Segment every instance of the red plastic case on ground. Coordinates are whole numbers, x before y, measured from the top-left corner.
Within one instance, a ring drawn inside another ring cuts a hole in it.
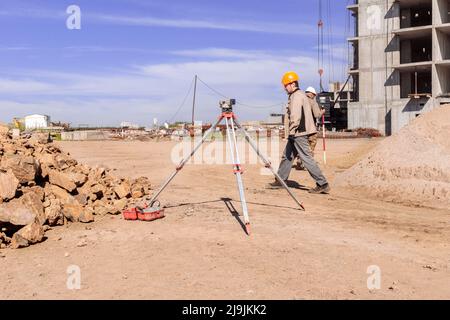
[[[125,220],[137,220],[138,218],[138,209],[136,208],[130,208],[123,211],[123,216]]]
[[[153,221],[159,219],[164,218],[164,209],[162,209],[157,207],[155,208],[143,208],[145,209],[137,208],[130,208],[123,211],[123,216],[125,220],[134,220],[149,221]]]
[[[142,221],[152,221],[163,218],[164,216],[164,209],[156,208],[147,208],[140,211],[138,211],[138,219]]]

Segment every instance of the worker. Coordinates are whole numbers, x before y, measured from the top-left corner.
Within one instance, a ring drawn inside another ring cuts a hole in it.
[[[317,95],[317,93],[314,87],[308,87],[305,91],[306,96],[308,97],[313,115],[315,125],[317,123],[317,119],[320,119],[325,112],[325,110],[319,107],[319,106],[316,99]],[[311,152],[314,158],[314,153],[316,145],[317,145],[318,133],[316,132],[315,134],[311,134],[308,139],[311,150]],[[297,157],[297,162],[295,166],[296,170],[305,170],[305,168],[299,157]]]
[[[316,124],[315,126],[312,108],[308,98],[304,92],[299,89],[299,75],[292,71],[286,73],[282,79],[282,83],[288,95],[287,119],[288,127],[288,138],[279,169],[277,174],[286,182],[291,172],[293,161],[298,154],[304,166],[316,183],[316,187],[309,190],[310,193],[317,194],[324,194],[329,193],[330,189],[328,182],[312,155],[311,149],[308,141],[310,136],[317,133]],[[275,182],[269,184],[269,188],[274,189],[283,187],[276,179]]]

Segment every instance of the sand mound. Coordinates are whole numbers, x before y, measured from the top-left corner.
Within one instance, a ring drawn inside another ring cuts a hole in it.
[[[363,188],[372,194],[390,201],[416,205],[450,208],[450,105],[445,105],[419,117],[395,135],[386,139],[365,158],[354,166],[337,177],[336,182],[338,186]]]

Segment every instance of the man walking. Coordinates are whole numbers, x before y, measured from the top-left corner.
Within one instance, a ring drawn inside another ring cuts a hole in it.
[[[317,94],[316,90],[312,87],[308,87],[305,91],[305,93],[309,100],[315,124],[317,123],[317,119],[320,119],[325,112],[325,110],[320,108],[317,102],[316,98]],[[308,139],[311,150],[312,155],[314,158],[314,153],[316,145],[317,145],[318,134],[317,132],[314,134],[309,135]],[[302,163],[298,156],[297,158],[297,163],[294,167],[298,170],[305,170],[305,168]]]
[[[288,140],[282,158],[278,173],[283,180],[287,181],[291,171],[293,162],[298,154],[304,166],[311,176],[316,182],[316,187],[309,190],[310,193],[318,194],[329,193],[330,189],[328,182],[324,176],[312,155],[308,139],[312,135],[317,133],[316,125],[314,121],[312,108],[308,98],[299,88],[299,76],[294,72],[287,72],[282,79],[282,83],[289,97],[288,102],[287,115],[286,113],[288,128]],[[268,185],[272,188],[282,188],[281,184],[277,181]]]

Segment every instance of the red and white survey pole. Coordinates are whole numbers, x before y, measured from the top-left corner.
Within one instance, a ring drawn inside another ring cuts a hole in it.
[[[325,166],[327,161],[326,150],[326,139],[325,122],[325,114],[323,114],[322,117],[322,129],[323,147],[323,159]]]

